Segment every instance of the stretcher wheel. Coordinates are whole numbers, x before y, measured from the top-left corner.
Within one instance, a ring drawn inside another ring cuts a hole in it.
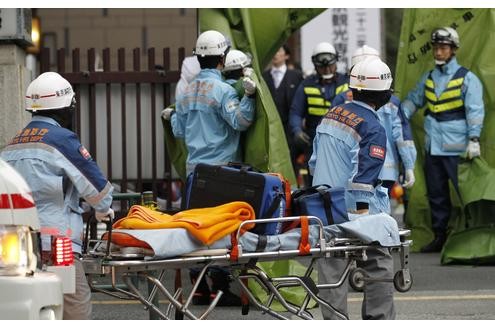
[[[408,270],[400,270],[395,273],[393,281],[395,289],[400,292],[405,292],[409,291],[412,286],[413,282],[412,276],[410,274]]]
[[[366,271],[360,268],[354,268],[349,274],[349,278],[348,278],[350,286],[356,291],[359,292],[363,292],[364,290],[365,283],[365,279],[367,275]]]

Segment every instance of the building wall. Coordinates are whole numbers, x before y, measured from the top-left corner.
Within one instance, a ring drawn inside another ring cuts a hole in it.
[[[98,9],[36,9],[35,14],[41,19],[42,39],[42,46],[52,48],[51,57],[52,69],[56,68],[55,64],[56,56],[55,49],[62,48],[69,50],[79,47],[82,55],[81,68],[87,67],[87,60],[86,53],[89,48],[95,48],[97,54],[101,57],[102,50],[107,47],[111,49],[111,56],[112,70],[116,69],[117,59],[117,50],[122,47],[126,49],[126,68],[132,68],[132,50],[137,47],[143,49],[141,53],[141,63],[142,69],[147,68],[146,49],[154,47],[156,56],[156,64],[162,64],[161,49],[170,46],[171,54],[172,69],[179,69],[177,48],[185,47],[187,55],[191,54],[197,35],[197,9],[164,8],[128,9],[108,8],[110,9],[96,8]],[[71,54],[66,52],[66,69],[70,71],[71,65]],[[102,66],[102,61],[97,59],[97,68]]]

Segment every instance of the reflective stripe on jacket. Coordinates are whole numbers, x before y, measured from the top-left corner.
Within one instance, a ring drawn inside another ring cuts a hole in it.
[[[72,238],[74,252],[81,252],[83,229],[82,210],[79,205],[80,197],[84,198],[96,211],[105,212],[111,207],[113,188],[101,171],[86,149],[82,146],[76,134],[69,130],[61,127],[56,121],[50,118],[41,116],[34,116],[31,122],[13,138],[9,145],[0,153],[1,157],[14,167],[26,180],[32,191],[40,221],[42,245],[42,250],[51,250],[51,235],[60,235]]]
[[[313,175],[313,185],[326,184],[335,187],[346,187],[346,203],[348,211],[354,211],[356,207],[356,202],[369,203],[370,214],[390,211],[387,191],[379,184],[379,175],[386,157],[386,146],[387,140],[385,130],[378,120],[377,113],[368,105],[358,101],[352,102],[333,107],[322,120],[318,126],[313,144],[313,152],[308,164],[310,171]]]
[[[435,93],[435,84],[431,76],[432,72],[431,71],[425,82],[425,97],[427,106],[427,110],[425,111],[425,115],[432,115],[437,119],[441,121],[456,119],[461,119],[465,118],[465,113],[464,102],[462,98],[462,86],[466,75],[469,71],[465,68],[461,66],[456,72],[448,83],[438,98]]]
[[[468,71],[464,76],[462,84],[458,86],[460,89],[464,110],[449,110],[437,113],[429,112],[424,121],[425,139],[425,148],[431,155],[442,156],[454,156],[465,152],[469,138],[480,137],[484,116],[483,87],[478,77],[472,72]],[[424,73],[414,89],[409,92],[406,98],[401,104],[404,113],[408,119],[420,108],[424,107],[428,101],[425,95],[426,82],[429,78],[433,81],[434,95],[439,100],[451,81],[456,80],[454,76],[459,70],[460,66],[454,56],[447,64],[440,66],[436,66],[433,71]]]

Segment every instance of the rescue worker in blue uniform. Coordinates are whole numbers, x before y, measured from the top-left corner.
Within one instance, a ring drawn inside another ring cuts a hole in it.
[[[186,164],[187,174],[191,174],[198,163],[205,163],[213,165],[218,165],[241,161],[241,153],[239,145],[241,131],[247,130],[254,120],[256,83],[249,77],[242,77],[242,85],[244,89],[244,95],[240,101],[234,88],[223,81],[222,73],[225,63],[226,56],[230,49],[230,42],[218,31],[209,30],[200,34],[196,42],[195,53],[200,64],[201,70],[194,80],[187,86],[186,90],[176,101],[176,109],[167,108],[162,111],[162,117],[171,121],[172,128],[175,138],[184,138],[188,153]],[[210,298],[214,298],[218,290],[222,290],[223,294],[219,301],[218,305],[240,305],[240,299],[229,290],[230,278],[221,270],[212,270],[208,273],[212,281],[212,289],[211,293],[206,281],[201,280],[196,293],[193,298],[193,304],[210,304]],[[200,271],[193,268],[190,272],[191,281],[195,284]]]
[[[47,71],[31,82],[26,93],[26,110],[32,113],[32,121],[20,131],[2,151],[0,156],[17,170],[25,179],[31,188],[39,216],[41,227],[42,260],[46,264],[50,263],[52,237],[71,237],[76,275],[76,290],[74,294],[64,294],[63,319],[91,319],[91,294],[80,259],[81,255],[83,228],[82,210],[79,205],[81,196],[94,209],[98,221],[113,219],[115,214],[111,208],[113,188],[77,137],[71,130],[75,105],[75,97],[71,84],[57,73]]]
[[[380,185],[379,175],[385,161],[387,139],[385,130],[379,121],[376,111],[390,101],[392,77],[388,66],[377,58],[368,58],[354,65],[350,77],[350,88],[353,93],[353,101],[330,109],[318,126],[313,144],[313,152],[308,165],[313,175],[313,185],[326,184],[335,187],[346,187],[346,203],[348,212],[363,215],[390,212],[389,200],[386,189]],[[370,278],[379,280],[365,283],[362,313],[362,319],[395,319],[392,283],[382,281],[393,277],[393,260],[388,248],[378,248],[367,252],[368,260],[358,261],[357,265],[365,270]],[[335,258],[323,258],[318,261],[318,274],[319,284],[329,284],[337,282],[346,267],[347,259]],[[341,287],[321,290],[319,296],[325,300],[340,312],[347,315],[347,285],[346,280]],[[323,319],[336,319],[335,314],[322,307]],[[366,219],[357,216],[357,220]]]
[[[349,79],[347,75],[343,75],[336,72],[336,64],[338,59],[338,55],[334,47],[329,43],[325,42],[321,42],[314,48],[312,56],[312,61],[315,67],[316,74],[311,75],[301,82],[295,93],[290,109],[289,116],[289,123],[294,142],[302,149],[305,149],[306,160],[308,160],[312,153],[312,146],[317,126],[322,118],[332,106],[332,102],[335,96],[344,91],[348,90],[348,83]],[[307,185],[311,185],[311,177],[309,176],[306,182]]]
[[[417,85],[407,96],[401,105],[408,120],[415,113],[417,108],[421,108],[426,105],[424,125],[425,135],[425,158],[424,169],[429,203],[431,212],[432,228],[435,236],[433,241],[422,248],[421,252],[438,252],[442,249],[447,237],[448,222],[451,214],[451,203],[448,182],[449,178],[458,192],[457,168],[460,154],[466,152],[469,159],[480,156],[480,148],[479,139],[483,124],[484,114],[483,91],[482,84],[476,75],[472,72],[458,64],[455,55],[460,45],[459,37],[456,31],[448,26],[434,30],[431,36],[431,40],[435,62],[435,68],[423,75]]]
[[[403,183],[403,187],[410,188],[414,185],[415,180],[414,167],[417,153],[408,120],[405,117],[400,108],[400,101],[396,96],[392,95],[390,101],[377,111],[378,117],[380,122],[385,129],[387,137],[387,150],[384,164],[379,176],[383,186],[387,189],[390,198],[392,186],[398,181],[399,175],[399,163],[402,162],[405,172],[405,178]],[[351,70],[354,65],[363,60],[370,57],[379,58],[379,52],[374,48],[364,45],[356,50],[351,58]],[[338,94],[333,101],[333,105],[336,106],[352,101],[352,92],[351,90]]]

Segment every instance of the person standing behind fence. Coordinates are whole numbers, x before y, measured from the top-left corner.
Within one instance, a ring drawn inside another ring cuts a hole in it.
[[[224,68],[226,57],[230,49],[230,42],[218,31],[210,30],[199,35],[196,43],[195,54],[200,64],[201,70],[194,80],[188,85],[184,94],[180,95],[176,102],[176,109],[167,108],[162,111],[162,117],[171,121],[172,128],[175,138],[184,138],[188,153],[186,163],[187,175],[191,174],[197,164],[202,163],[218,165],[241,161],[241,155],[239,147],[240,133],[246,130],[253,123],[255,114],[255,103],[256,83],[248,77],[243,77],[242,82],[244,90],[244,95],[240,101],[234,88],[223,81],[221,72]],[[218,305],[240,305],[239,298],[232,294],[229,289],[229,281],[224,281],[223,276],[216,277],[212,271],[212,289],[218,288],[224,292]],[[201,281],[193,300],[193,304],[210,304],[210,290],[205,281]],[[199,272],[191,269],[190,274],[193,284],[197,279]]]
[[[452,27],[443,27],[433,31],[431,35],[435,65],[434,69],[424,74],[416,86],[407,96],[402,105],[405,114],[408,119],[420,108],[426,105],[424,125],[425,135],[425,159],[424,168],[434,239],[428,244],[421,248],[421,252],[440,252],[447,238],[447,229],[452,207],[450,197],[448,180],[451,180],[458,193],[458,186],[457,169],[460,154],[466,152],[469,159],[480,156],[480,149],[479,138],[482,130],[484,114],[483,87],[478,77],[472,72],[458,64],[456,57],[456,52],[460,45],[459,35]]]
[[[290,109],[289,118],[290,129],[294,139],[294,143],[305,150],[306,162],[312,154],[313,140],[316,132],[316,128],[322,118],[328,111],[332,104],[334,97],[341,92],[348,90],[348,76],[340,74],[336,72],[337,66],[338,55],[333,45],[327,42],[321,42],[315,47],[311,58],[315,68],[316,74],[311,75],[301,82],[295,93]],[[308,174],[306,184],[311,186],[311,176]]]
[[[81,260],[83,227],[82,210],[78,205],[81,197],[96,210],[95,214],[97,221],[112,220],[115,214],[111,208],[113,187],[107,180],[87,150],[81,144],[76,134],[71,131],[75,106],[75,95],[69,82],[57,73],[47,71],[31,82],[26,93],[26,110],[32,113],[32,121],[18,133],[0,155],[23,176],[31,188],[40,219],[42,256],[43,263],[49,264],[51,257],[51,236],[71,237],[76,273],[76,294],[64,294],[63,319],[91,319],[91,292],[87,282]]]
[[[309,161],[310,172],[314,174],[313,185],[327,184],[333,187],[346,187],[346,205],[349,212],[364,215],[390,212],[389,200],[386,189],[380,186],[378,177],[384,163],[386,154],[386,133],[379,121],[376,111],[390,100],[392,78],[389,67],[377,58],[369,58],[356,64],[351,71],[350,80],[350,87],[353,93],[353,101],[330,109],[316,129],[316,134],[313,144],[313,153]],[[393,296],[393,284],[382,280],[387,279],[393,280],[393,259],[388,249],[382,247],[367,251],[368,259],[356,262],[358,266],[364,269],[371,279],[378,279],[378,281],[367,281],[364,288],[364,298],[362,306],[362,319],[395,319],[395,311]],[[347,259],[329,257],[318,260],[318,274],[319,284],[329,284],[337,282],[347,265]],[[340,287],[320,290],[319,296],[341,312],[347,315],[347,279]],[[338,318],[323,306],[322,313],[325,320]],[[355,220],[367,219],[359,217]]]

